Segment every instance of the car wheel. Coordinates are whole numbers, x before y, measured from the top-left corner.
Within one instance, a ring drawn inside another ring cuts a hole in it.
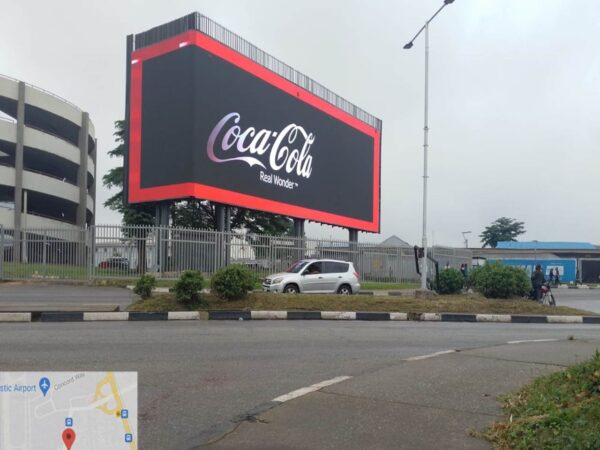
[[[297,285],[293,284],[290,284],[285,286],[283,292],[287,294],[295,294],[299,293],[299,289]]]
[[[338,289],[337,293],[341,295],[350,295],[352,294],[352,290],[350,286],[346,284],[342,284]]]

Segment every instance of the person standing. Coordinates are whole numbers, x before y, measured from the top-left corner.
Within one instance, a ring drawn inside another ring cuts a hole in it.
[[[554,279],[555,285],[560,285],[560,277],[559,268],[557,267],[555,267],[554,272],[555,270]]]
[[[541,297],[541,289],[546,280],[545,279],[544,274],[541,269],[541,265],[539,264],[535,265],[535,270],[531,276],[531,280],[533,288],[535,300],[539,301]]]
[[[549,278],[549,283],[552,284],[553,284],[554,278],[554,269],[551,267],[550,266],[548,274]]]

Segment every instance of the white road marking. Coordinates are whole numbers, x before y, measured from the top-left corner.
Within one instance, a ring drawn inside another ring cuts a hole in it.
[[[429,354],[418,356],[411,357],[403,359],[406,361],[416,361],[431,358],[442,355],[456,352],[456,350],[451,349],[453,350],[448,350],[436,352]]]
[[[558,339],[535,339],[531,340],[520,340],[508,341],[507,344],[517,344],[526,343],[545,342],[551,342],[558,341]]]
[[[287,394],[277,397],[272,400],[274,402],[282,403],[299,397],[319,390],[323,388],[352,378],[351,376],[340,376],[329,380],[326,380],[316,384],[310,386],[295,390]]]

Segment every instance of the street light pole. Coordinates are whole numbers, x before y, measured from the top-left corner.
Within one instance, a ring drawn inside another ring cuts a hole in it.
[[[423,185],[423,199],[422,238],[423,256],[421,276],[421,290],[427,290],[427,274],[428,270],[427,257],[427,198],[428,164],[428,134],[429,130],[428,123],[428,108],[429,86],[429,20],[425,25],[425,82],[424,105],[424,133],[423,156],[424,160]]]
[[[403,48],[408,49],[412,48],[414,40],[425,30],[425,84],[424,107],[424,131],[423,156],[424,160],[423,171],[423,195],[422,242],[423,252],[421,276],[421,290],[427,290],[427,275],[428,271],[427,258],[428,247],[427,244],[427,195],[428,173],[428,135],[429,131],[428,120],[429,86],[429,25],[436,16],[448,5],[454,2],[454,0],[444,0],[444,3],[416,34],[411,41],[406,44]]]

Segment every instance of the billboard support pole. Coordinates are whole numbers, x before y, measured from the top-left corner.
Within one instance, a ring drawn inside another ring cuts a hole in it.
[[[224,207],[225,211],[224,213],[226,238],[225,247],[225,265],[230,265],[231,233],[231,207],[226,206]]]
[[[217,231],[216,237],[217,243],[216,249],[217,253],[216,263],[218,268],[222,267],[226,261],[226,257],[225,253],[226,247],[225,242],[223,237],[226,230],[225,210],[225,206],[223,204],[215,203],[215,223]]]
[[[226,231],[225,230],[225,206],[221,204],[215,204],[215,217],[216,227],[217,231],[222,232]]]
[[[305,220],[303,219],[294,218],[294,236],[297,238],[302,238],[304,235],[304,230]]]
[[[356,264],[358,264],[358,230],[354,229],[348,229],[349,235],[349,241],[350,257],[352,262]]]
[[[296,239],[296,244],[297,252],[296,259],[299,260],[303,259],[304,255],[304,240],[303,242],[304,232],[305,220],[298,218],[294,218],[294,236]]]
[[[159,274],[167,270],[167,260],[168,248],[167,250],[168,235],[167,237],[169,222],[169,202],[161,202],[156,204],[155,224],[157,230],[156,237],[157,255],[158,255],[156,263]]]

